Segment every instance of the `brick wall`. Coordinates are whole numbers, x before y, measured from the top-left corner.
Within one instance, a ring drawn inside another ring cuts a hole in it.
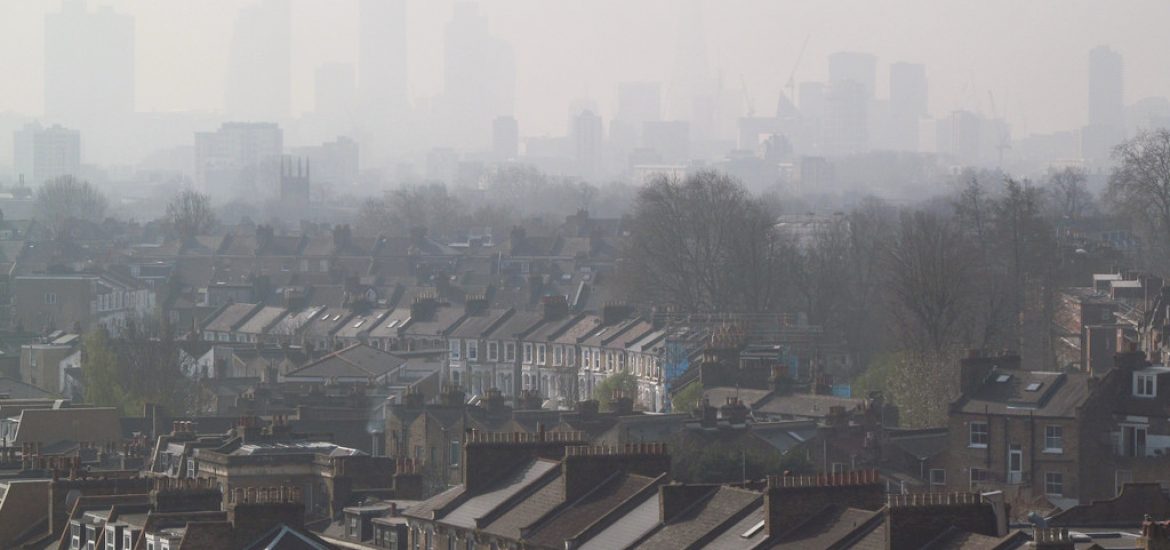
[[[830,505],[837,505],[869,510],[878,510],[885,504],[883,487],[875,471],[859,471],[842,474],[833,474],[814,476],[770,477],[765,495],[766,526],[770,535],[777,536],[793,528],[806,518]]]

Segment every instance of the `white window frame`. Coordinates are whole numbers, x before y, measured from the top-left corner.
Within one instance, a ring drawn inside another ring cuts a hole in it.
[[[53,305],[57,304],[57,296],[55,292],[46,292],[44,295],[44,303],[48,305]]]
[[[938,486],[946,486],[946,473],[945,469],[930,469],[928,473],[928,481],[929,485],[937,487]],[[936,482],[936,472],[938,475],[938,479]]]
[[[539,365],[547,365],[546,345],[542,343],[536,345],[536,363]]]
[[[1045,472],[1045,495],[1062,497],[1064,493],[1063,472]]]
[[[468,361],[478,361],[478,342],[475,340],[467,340],[467,351],[466,355]]]
[[[514,362],[516,357],[516,346],[514,342],[506,342],[504,346],[504,360],[507,362]]]
[[[1044,453],[1059,454],[1063,453],[1063,426],[1059,425],[1047,425],[1045,428],[1045,438]]]
[[[985,483],[990,480],[990,473],[987,469],[979,468],[971,468],[969,471],[969,479],[970,487],[975,488],[977,483]],[[982,479],[977,480],[975,476],[976,472],[982,472]]]
[[[487,360],[491,362],[495,362],[499,360],[499,349],[498,342],[494,341],[489,341],[487,344]]]
[[[451,360],[461,360],[461,344],[460,340],[456,339],[452,339],[449,343],[449,352]]]
[[[1135,372],[1133,382],[1133,393],[1134,397],[1153,398],[1157,396],[1157,374]]]
[[[526,364],[532,364],[533,356],[533,345],[530,343],[524,343],[523,348],[523,362]]]
[[[562,366],[564,362],[564,351],[563,346],[556,345],[558,346],[553,346],[553,366]]]
[[[970,448],[987,448],[990,439],[989,432],[989,426],[987,422],[977,421],[973,421],[969,423],[968,446]],[[975,440],[977,432],[981,434],[980,441]],[[983,429],[977,431],[975,426],[981,426]]]

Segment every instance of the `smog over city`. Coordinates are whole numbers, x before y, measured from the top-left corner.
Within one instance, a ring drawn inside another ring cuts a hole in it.
[[[1170,548],[1170,199],[1169,2],[1084,0],[727,0],[0,0],[0,539],[0,549],[377,549],[416,550],[762,548]]]

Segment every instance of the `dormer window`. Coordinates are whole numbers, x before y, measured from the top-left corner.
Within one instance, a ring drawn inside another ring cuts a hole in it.
[[[1133,395],[1137,397],[1156,397],[1156,375],[1145,373],[1134,373],[1133,386]]]

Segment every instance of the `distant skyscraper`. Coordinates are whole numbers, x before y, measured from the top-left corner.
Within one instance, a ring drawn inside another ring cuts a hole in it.
[[[890,122],[893,126],[890,133],[893,143],[889,144],[896,149],[916,152],[919,148],[919,120],[928,114],[927,104],[928,98],[926,73],[924,64],[895,63],[890,66],[889,97]]]
[[[690,157],[690,124],[685,121],[651,121],[643,123],[643,147],[658,153],[661,162],[672,164],[684,164]]]
[[[353,65],[338,63],[329,63],[319,67],[315,74],[315,114],[330,117],[348,117],[353,111],[357,97],[357,91]]]
[[[640,125],[644,122],[661,120],[662,113],[661,98],[661,85],[656,82],[626,82],[618,84],[618,100],[617,111],[613,119]]]
[[[225,94],[225,111],[229,117],[245,120],[278,121],[290,115],[291,49],[291,13],[289,0],[262,0],[258,3],[244,6],[237,15],[231,47]]]
[[[447,118],[448,142],[463,147],[480,147],[486,145],[492,122],[496,117],[514,114],[515,86],[515,69],[513,53],[508,43],[491,35],[486,17],[480,13],[476,4],[468,2],[456,2],[453,17],[447,24],[445,30],[444,72],[445,78],[443,104]]]
[[[360,0],[359,56],[359,78],[365,108],[386,113],[401,113],[408,104],[407,90],[408,74],[406,27],[406,0]]]
[[[492,141],[492,147],[494,154],[496,160],[500,161],[516,159],[519,155],[519,134],[518,123],[515,117],[509,115],[497,117],[493,122]]]
[[[44,38],[44,110],[47,117],[73,125],[115,120],[135,112],[135,33],[133,17],[116,13],[107,6],[90,12],[84,0],[64,0],[60,12],[46,15]]]
[[[56,125],[44,129],[38,124],[30,124],[14,133],[14,154],[17,173],[36,186],[46,181],[69,175],[76,176],[80,174],[81,156],[81,140],[79,132]]]
[[[1119,127],[1123,127],[1124,99],[1123,59],[1121,55],[1106,46],[1098,46],[1089,52],[1089,111],[1088,124]]]
[[[601,171],[601,166],[604,128],[601,117],[589,110],[585,110],[573,117],[571,132],[574,146],[578,175],[588,179],[597,177]]]
[[[279,126],[273,123],[225,123],[216,132],[199,132],[195,134],[195,178],[197,187],[217,201],[225,201],[245,197],[255,199],[259,193],[273,191],[279,181],[280,160],[283,153],[283,133]]]
[[[865,100],[873,99],[875,91],[876,75],[876,57],[870,54],[854,52],[839,52],[829,55],[829,83],[834,85],[847,81],[853,81],[863,86]]]
[[[834,81],[825,97],[825,114],[822,120],[822,144],[825,154],[834,156],[857,154],[866,151],[869,145],[868,110],[870,102],[863,84],[854,79]]]

